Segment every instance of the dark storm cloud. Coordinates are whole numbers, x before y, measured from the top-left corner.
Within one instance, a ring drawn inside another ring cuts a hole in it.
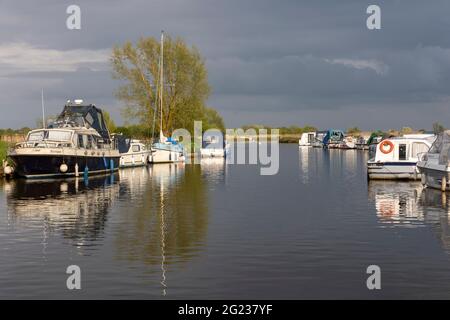
[[[201,1],[197,0],[123,1],[67,1],[45,0],[33,5],[7,0],[1,2],[0,19],[0,93],[2,97],[2,108],[10,110],[0,120],[0,127],[30,125],[39,117],[41,88],[45,89],[49,113],[56,113],[67,98],[81,97],[109,108],[116,119],[120,118],[120,104],[112,94],[119,84],[111,79],[108,55],[113,45],[144,36],[158,37],[161,28],[173,36],[179,36],[199,48],[206,61],[213,90],[209,103],[223,114],[228,126],[262,122],[273,125],[314,124],[318,126],[383,128],[404,126],[430,127],[432,122],[438,120],[450,125],[445,116],[448,109],[450,78],[450,18],[450,2],[441,0],[430,3],[422,1],[293,1],[243,0]],[[82,31],[70,31],[65,28],[66,7],[74,2],[82,9]],[[370,31],[366,28],[366,6],[376,3],[381,6],[382,14],[382,30]]]

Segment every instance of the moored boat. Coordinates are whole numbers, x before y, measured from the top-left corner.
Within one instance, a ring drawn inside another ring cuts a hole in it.
[[[326,133],[323,139],[323,146],[327,148],[333,149],[334,148],[339,148],[343,141],[344,141],[345,135],[343,131],[334,129],[329,129]]]
[[[324,138],[327,133],[327,131],[317,131],[316,134],[314,141],[311,143],[312,147],[318,148],[322,148],[324,146],[323,141]]]
[[[226,157],[226,156],[229,151],[229,145],[223,139],[218,139],[218,137],[216,136],[204,136],[203,139],[202,143],[202,147],[200,150],[200,154],[202,158],[222,158]]]
[[[299,140],[299,146],[311,146],[314,144],[316,137],[316,132],[303,132]]]
[[[13,150],[8,153],[8,157],[12,160],[15,175],[26,178],[42,178],[63,177],[104,173],[118,170],[120,154],[111,138],[101,110],[92,104],[82,105],[82,100],[75,100],[75,104],[69,101],[65,106],[63,111],[54,123],[46,128],[33,130],[29,132],[25,141],[17,144]]]
[[[438,135],[435,141],[429,151],[420,155],[420,158],[417,164],[417,168],[422,175],[421,178],[422,185],[432,188],[440,189],[443,191],[450,191],[450,164],[449,160],[450,156],[450,130],[446,130]]]
[[[151,151],[147,147],[146,145],[139,140],[132,139],[119,135],[114,136],[118,143],[118,148],[121,156],[120,161],[120,167],[123,168],[131,167],[144,166],[148,164]]]
[[[419,159],[419,155],[428,151],[432,144],[435,138],[432,134],[431,136],[425,137],[410,138],[408,137],[398,137],[384,140],[377,144],[375,154],[367,163],[367,171],[369,179],[397,179],[416,180],[420,178],[420,173],[417,168],[416,165]]]

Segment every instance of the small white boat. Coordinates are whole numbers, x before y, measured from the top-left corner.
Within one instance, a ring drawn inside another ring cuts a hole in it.
[[[149,157],[149,163],[167,163],[184,162],[185,160],[184,151],[183,146],[178,143],[178,142],[173,140],[169,138],[164,138],[161,131],[162,140],[160,137],[160,142],[153,144],[151,149],[151,153]]]
[[[311,145],[314,147],[319,148],[323,148],[324,146],[323,140],[327,133],[327,131],[317,131],[316,134],[315,138]]]
[[[125,138],[125,142],[119,143],[119,149],[121,157],[120,160],[120,168],[132,167],[143,166],[148,165],[150,152],[147,148],[145,144],[138,140],[126,139]]]
[[[369,148],[368,142],[369,138],[369,136],[361,136],[356,139],[356,149],[361,150],[368,150]]]
[[[227,144],[223,141],[219,141],[216,136],[211,136],[204,138],[204,139],[202,143],[202,147],[200,150],[201,157],[204,158],[210,157],[213,158],[222,158],[226,157],[227,153],[228,153],[229,145]]]
[[[404,179],[415,180],[420,178],[420,174],[416,166],[419,159],[419,155],[428,151],[430,148],[435,138],[433,134],[426,137],[411,138],[407,137],[400,137],[382,140],[376,147],[375,156],[367,162],[367,171],[369,179]]]
[[[340,143],[340,148],[343,149],[355,149],[356,147],[356,138],[355,138],[351,136],[346,136],[343,140],[341,144]]]
[[[422,176],[421,179],[422,184],[427,187],[440,189],[443,191],[449,191],[450,189],[449,182],[450,184],[450,164],[449,160],[450,154],[450,130],[447,130],[440,134],[439,134],[434,143],[428,152],[421,154],[417,167]]]
[[[315,141],[316,137],[316,132],[305,132],[303,133],[302,133],[301,137],[299,140],[299,146],[312,146]]]

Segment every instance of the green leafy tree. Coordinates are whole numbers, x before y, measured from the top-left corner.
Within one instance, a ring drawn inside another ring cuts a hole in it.
[[[409,127],[404,127],[400,130],[400,134],[402,135],[409,134],[413,133],[413,129]]]
[[[114,133],[117,131],[117,127],[114,121],[111,117],[109,112],[103,110],[103,116],[108,129],[110,133]]]
[[[166,35],[164,43],[164,73],[163,96],[163,130],[165,134],[170,134],[175,128],[185,128],[192,131],[194,120],[201,120],[205,118],[206,102],[210,92],[210,87],[208,83],[205,63],[198,50],[194,47],[190,47],[180,38],[173,39]],[[128,119],[138,120],[139,124],[149,126],[153,123],[154,113],[157,109],[157,120],[160,116],[155,97],[158,91],[159,81],[160,40],[150,37],[139,39],[135,45],[128,42],[113,49],[111,60],[113,71],[113,78],[122,80],[123,84],[116,92],[116,97],[125,103],[124,116]],[[155,131],[159,131],[159,121],[157,121]]]
[[[358,127],[352,127],[347,129],[347,134],[354,136],[356,136],[360,135],[361,131]]]
[[[445,127],[441,124],[439,122],[435,122],[434,124],[433,122],[433,132],[436,134],[438,134],[444,131],[445,129]]]
[[[203,123],[203,130],[214,129],[218,129],[223,132],[225,132],[225,127],[224,122],[222,118],[216,110],[212,108],[205,108]]]

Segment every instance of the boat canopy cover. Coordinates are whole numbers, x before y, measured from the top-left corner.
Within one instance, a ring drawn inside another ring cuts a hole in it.
[[[382,140],[389,138],[389,136],[388,134],[383,132],[379,130],[378,131],[372,132],[372,133],[367,141],[367,145],[369,145],[373,143],[376,138],[381,137]]]
[[[450,130],[446,130],[438,135],[435,141],[428,152],[431,153],[439,154],[439,163],[442,164],[447,164],[449,159],[450,159]]]
[[[341,130],[329,129],[331,130],[328,130],[323,140],[324,145],[325,144],[327,144],[330,142],[338,142],[343,140],[345,136],[344,132]]]
[[[56,121],[49,127],[83,127],[92,128],[96,130],[104,140],[108,143],[111,141],[110,133],[109,132],[101,109],[92,104],[88,105],[75,105],[68,103],[64,108],[62,112],[58,117]]]
[[[125,136],[121,135],[117,135],[116,134],[115,139],[117,142],[119,153],[126,153],[129,151],[131,144],[131,139]]]

